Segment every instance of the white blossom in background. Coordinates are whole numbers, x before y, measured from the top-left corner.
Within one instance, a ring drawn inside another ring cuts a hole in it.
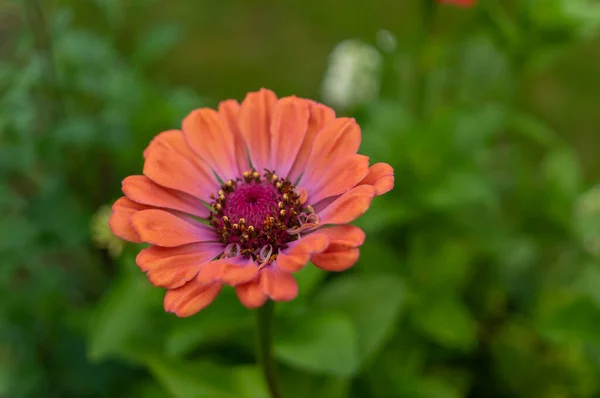
[[[582,194],[578,200],[576,206],[576,210],[577,226],[585,247],[589,252],[597,256],[600,256],[600,185],[599,185]]]
[[[329,57],[329,64],[322,85],[322,97],[324,102],[339,110],[346,110],[378,97],[379,93],[382,64],[382,55],[375,47],[357,40],[346,40],[339,43],[333,50]]]

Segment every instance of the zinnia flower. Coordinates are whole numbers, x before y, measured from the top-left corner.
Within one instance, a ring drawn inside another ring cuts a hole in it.
[[[439,3],[444,4],[452,4],[463,7],[473,7],[477,2],[477,0],[437,0]]]
[[[125,195],[114,203],[110,224],[114,234],[127,241],[151,244],[137,255],[137,263],[154,285],[166,288],[165,309],[179,316],[190,316],[213,302],[223,284],[234,286],[241,303],[249,308],[259,307],[268,299],[285,302],[296,297],[299,288],[292,274],[311,261],[316,266],[327,271],[342,271],[352,266],[357,260],[365,235],[359,228],[348,224],[366,211],[374,197],[392,189],[394,180],[392,167],[381,162],[369,167],[369,158],[357,153],[361,139],[361,130],[352,118],[336,118],[334,110],[313,101],[292,97],[278,99],[272,91],[262,90],[248,94],[241,104],[233,100],[221,101],[217,111],[206,108],[194,110],[183,120],[182,129],[163,132],[154,138],[144,152],[145,162],[142,175],[127,177],[121,186]]]

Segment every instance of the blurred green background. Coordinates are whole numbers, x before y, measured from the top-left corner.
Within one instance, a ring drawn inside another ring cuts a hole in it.
[[[312,1],[0,0],[0,397],[267,398],[267,393],[254,359],[254,314],[241,306],[229,288],[210,307],[192,318],[179,319],[162,311],[162,289],[152,287],[133,261],[139,248],[111,238],[106,224],[110,203],[120,196],[120,180],[141,172],[143,147],[160,131],[176,128],[188,111],[268,86],[282,96],[292,94],[325,101],[341,114],[356,117],[363,129],[362,153],[395,167],[396,190],[375,200],[370,211],[357,222],[368,233],[359,263],[348,273],[327,275],[311,266],[298,273],[301,292],[297,300],[277,306],[275,350],[286,398],[505,398],[600,398],[600,187],[594,185],[600,180],[600,5],[594,0],[481,0],[475,8],[436,5],[432,0]]]

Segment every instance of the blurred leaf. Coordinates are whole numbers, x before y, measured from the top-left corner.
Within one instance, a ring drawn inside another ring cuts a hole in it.
[[[236,398],[240,397],[235,390],[235,386],[232,382],[232,369],[222,368],[207,362],[191,362],[173,359],[167,359],[157,356],[147,356],[144,361],[153,375],[158,381],[170,394],[174,398]]]
[[[515,132],[532,141],[538,144],[546,147],[550,147],[559,143],[559,138],[553,130],[543,121],[531,115],[517,111],[513,111],[510,115],[509,121],[509,125],[513,128]]]
[[[550,185],[558,194],[562,194],[564,198],[573,199],[580,192],[582,179],[580,165],[578,160],[576,154],[569,150],[556,150],[549,154],[544,161],[543,168],[544,175]]]
[[[569,342],[593,342],[600,345],[600,308],[594,302],[587,298],[582,297],[571,301],[555,309],[545,319],[541,320],[540,326],[543,333],[553,339]]]
[[[427,297],[412,309],[412,315],[416,326],[433,340],[444,347],[466,351],[474,349],[477,343],[476,336],[476,323],[466,307],[461,301],[454,297],[450,296],[441,296],[437,297]]]
[[[134,47],[136,51],[132,54],[133,62],[143,65],[155,60],[163,55],[175,45],[180,38],[181,32],[177,26],[173,25],[164,25],[160,26],[152,26],[152,28],[142,34],[137,40],[137,45]]]
[[[153,337],[148,335],[152,329],[148,329],[153,306],[159,306],[162,292],[150,284],[143,273],[140,272],[136,274],[126,273],[115,283],[98,304],[94,311],[90,325],[88,341],[88,354],[94,360],[101,360],[109,356],[127,356],[131,354],[130,349],[137,346],[141,341]],[[125,261],[124,266],[136,267],[132,258]]]
[[[182,356],[201,346],[227,341],[253,332],[254,324],[254,315],[239,303],[232,289],[223,289],[218,298],[208,307],[192,317],[178,319],[173,328],[166,337],[165,346],[166,354],[172,356]]]
[[[344,376],[352,375],[359,368],[358,343],[358,337],[354,327],[347,317],[334,313],[316,313],[312,311],[293,321],[293,325],[289,325],[282,333],[278,334],[275,343],[275,354],[280,360],[293,366],[310,372],[323,373]]]
[[[316,299],[316,306],[327,311],[337,312],[345,314],[354,324],[358,333],[358,355],[361,362],[368,360],[376,354],[393,332],[400,314],[404,298],[404,285],[398,277],[390,275],[368,275],[364,274],[341,277],[326,286],[320,293]]]
[[[491,210],[498,206],[498,201],[497,196],[493,189],[488,178],[483,175],[473,172],[456,170],[449,173],[439,185],[434,187],[427,193],[423,199],[432,206],[442,209],[448,209],[461,206],[474,206],[478,205]]]
[[[294,369],[283,368],[280,373],[280,377],[282,384],[283,395],[287,398],[303,398],[307,397],[316,398],[345,398],[349,396],[351,383],[349,378],[334,376],[318,376],[304,373],[300,373]]]

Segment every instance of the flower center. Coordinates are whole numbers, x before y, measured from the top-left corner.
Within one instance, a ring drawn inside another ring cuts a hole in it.
[[[300,197],[295,188],[288,180],[279,178],[274,172],[268,171],[261,176],[257,171],[251,170],[243,173],[243,177],[225,182],[217,194],[210,197],[214,200],[211,204],[212,210],[209,221],[219,234],[222,242],[227,245],[224,256],[232,257],[240,254],[264,264],[274,261],[280,248],[285,248],[287,243],[299,238],[300,232],[315,227],[318,223],[318,218],[310,206],[303,207]]]

